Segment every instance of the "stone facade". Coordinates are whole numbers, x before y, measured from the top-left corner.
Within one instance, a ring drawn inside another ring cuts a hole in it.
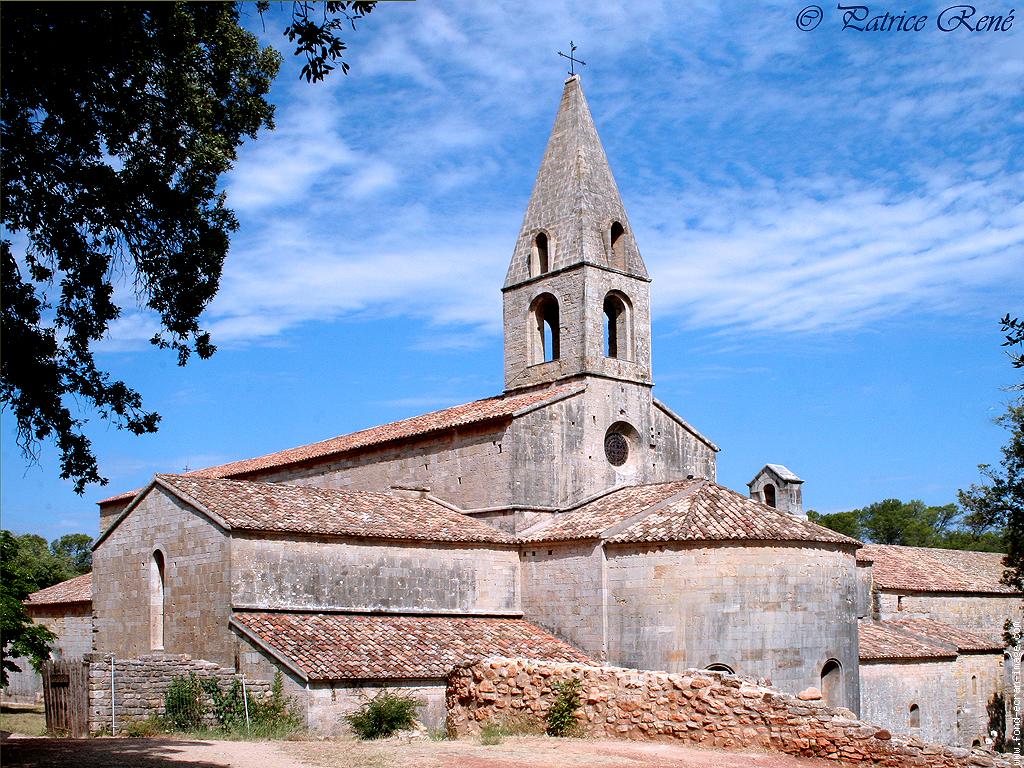
[[[256,608],[311,611],[338,610],[377,612],[521,615],[519,557],[517,548],[476,547],[421,543],[304,540],[235,533],[231,546],[231,602],[237,610]]]
[[[863,693],[862,716],[868,721],[884,723],[893,732],[917,737],[925,741],[948,744],[957,744],[957,727],[955,698],[957,687],[954,672],[956,662],[952,660],[938,661],[917,661],[908,662],[862,662],[860,671]],[[916,707],[917,725],[912,725],[912,707]]]
[[[1006,620],[1013,620],[1018,627],[1024,626],[1024,600],[1018,595],[991,595],[964,593],[925,593],[887,589],[876,591],[876,610],[878,618],[885,620],[918,616],[930,618],[972,631],[1001,633]]]
[[[617,665],[674,672],[721,663],[741,675],[769,678],[782,689],[794,693],[811,686],[820,686],[823,667],[832,659],[842,667],[842,698],[834,703],[859,710],[857,629],[855,615],[855,566],[852,554],[837,547],[747,543],[710,546],[674,545],[651,546],[627,545],[609,546],[607,558],[608,661]]]
[[[919,739],[895,737],[887,730],[856,718],[848,709],[827,707],[816,690],[792,697],[753,679],[689,669],[676,674],[568,664],[543,664],[517,659],[495,658],[456,668],[449,677],[447,693],[449,733],[459,736],[479,733],[482,723],[526,718],[541,721],[554,697],[552,685],[574,678],[582,681],[582,705],[577,716],[583,731],[590,736],[652,740],[680,740],[710,747],[758,749],[852,763],[903,768],[907,766],[961,767],[974,766],[1009,766],[1009,762],[989,752],[929,744]]]
[[[221,667],[208,661],[194,660],[186,654],[147,654],[136,658],[122,659],[109,654],[91,653],[84,658],[89,664],[89,730],[90,734],[109,733],[119,734],[130,723],[165,714],[164,695],[173,680],[194,674],[200,679],[216,678],[222,690],[230,686],[237,677],[235,669]],[[271,684],[268,680],[250,679],[245,680],[247,692],[258,698],[269,693]],[[207,726],[216,725],[212,715],[208,713]]]
[[[150,604],[151,570],[155,550],[162,552],[165,564],[164,583],[165,590],[162,652],[183,653],[224,666],[232,666],[234,648],[228,628],[231,606],[230,543],[222,528],[178,498],[157,487],[150,492],[95,550],[93,558],[94,590],[94,649],[126,658],[137,657],[154,652]]]

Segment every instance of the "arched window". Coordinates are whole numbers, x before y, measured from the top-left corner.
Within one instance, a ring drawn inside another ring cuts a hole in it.
[[[730,667],[724,664],[717,663],[709,665],[705,668],[708,671],[715,671],[733,675],[735,674],[734,670]]]
[[[550,270],[549,247],[549,241],[546,233],[540,232],[535,236],[531,250],[530,275],[535,276],[546,273]]]
[[[528,328],[529,340],[529,361],[531,365],[559,359],[560,354],[559,325],[559,311],[557,299],[549,293],[544,293],[537,297],[532,303],[529,310]]]
[[[611,265],[613,268],[626,271],[626,261],[624,227],[620,222],[616,221],[611,224],[610,233],[611,259]]]
[[[916,728],[920,728],[920,707],[916,704],[911,704],[909,710],[909,727]]]
[[[821,671],[820,680],[821,684],[820,688],[823,698],[828,705],[835,707],[844,705],[844,683],[841,663],[833,658],[826,662]]]
[[[978,690],[977,677],[976,675],[972,675],[971,682],[971,694],[977,694]]]
[[[163,553],[159,550],[155,550],[151,558],[149,579],[150,627],[150,644],[152,650],[163,650],[164,646],[165,580],[165,562]]]
[[[776,495],[776,489],[774,485],[768,482],[763,488],[764,500],[767,505],[776,508],[777,504]]]
[[[605,316],[605,356],[629,361],[633,358],[632,349],[631,307],[628,297],[614,290],[605,296],[603,308]]]

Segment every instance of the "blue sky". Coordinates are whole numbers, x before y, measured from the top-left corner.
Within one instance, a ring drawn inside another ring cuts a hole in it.
[[[992,423],[1016,378],[999,345],[998,317],[1024,309],[1024,16],[1007,32],[940,32],[933,20],[946,4],[871,5],[871,12],[928,14],[926,29],[915,33],[843,31],[840,12],[826,6],[820,26],[805,33],[794,22],[804,3],[444,2],[384,4],[347,36],[352,73],[313,87],[298,80],[298,62],[288,59],[274,88],[278,128],[245,146],[224,185],[241,224],[206,323],[220,349],[213,359],[177,368],[172,356],[149,347],[153,319],[130,305],[102,347],[99,362],[139,389],[164,419],[157,435],[135,438],[93,418],[87,427],[110,485],[76,496],[57,476],[57,457],[45,447],[37,466],[25,466],[9,418],[3,420],[3,526],[52,538],[68,531],[97,532],[96,499],[143,485],[154,472],[175,472],[275,451],[500,392],[502,385],[500,288],[561,94],[566,62],[555,54],[575,39],[583,60],[583,86],[652,278],[655,394],[720,445],[718,481],[740,491],[764,462],[784,463],[805,479],[805,505],[823,512],[849,509],[890,496],[946,504],[977,477],[977,463],[996,461],[1005,434]],[[268,43],[282,47],[280,15],[262,25],[254,12],[248,22]],[[1008,12],[1009,7],[979,4],[978,15]]]

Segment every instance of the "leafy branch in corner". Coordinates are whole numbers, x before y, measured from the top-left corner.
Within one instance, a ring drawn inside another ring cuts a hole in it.
[[[343,73],[348,74],[349,64],[341,60],[347,47],[339,36],[339,32],[347,26],[355,30],[357,20],[363,18],[373,10],[376,0],[332,0],[322,3],[322,13],[317,20],[317,2],[309,0],[293,0],[291,22],[284,31],[288,41],[296,45],[294,56],[305,56],[306,61],[299,75],[308,82],[321,82],[335,67],[339,62]],[[259,6],[261,13],[269,7],[267,3]]]

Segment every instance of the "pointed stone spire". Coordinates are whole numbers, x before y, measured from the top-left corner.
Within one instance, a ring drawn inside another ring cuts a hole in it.
[[[611,268],[636,277],[647,278],[647,272],[633,237],[626,213],[583,93],[579,74],[566,79],[560,106],[535,184],[505,282],[506,288],[542,274],[581,263]]]

